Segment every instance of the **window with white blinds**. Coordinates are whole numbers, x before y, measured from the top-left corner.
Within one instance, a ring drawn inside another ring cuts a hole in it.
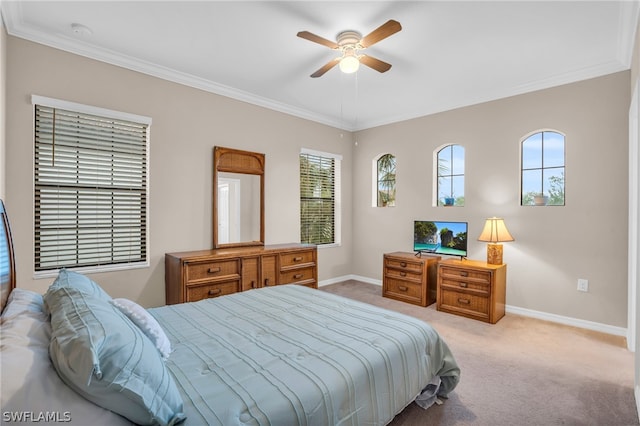
[[[0,287],[5,288],[11,288],[15,283],[15,272],[14,257],[12,254],[12,249],[11,232],[9,227],[9,223],[2,200],[0,198],[0,225],[2,229],[0,229]],[[1,302],[4,304],[7,300],[2,298]],[[3,298],[9,295],[7,294],[2,296]]]
[[[340,244],[340,169],[341,157],[338,155],[303,149],[300,155],[300,196],[301,242],[321,245]]]
[[[96,270],[144,266],[148,264],[148,221],[148,136],[151,119],[144,117],[34,96],[35,120],[35,203],[35,271],[50,271],[65,268],[78,268]]]

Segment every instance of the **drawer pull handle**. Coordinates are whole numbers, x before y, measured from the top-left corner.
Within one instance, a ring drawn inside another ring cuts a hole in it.
[[[401,261],[400,266],[404,268],[407,267],[407,263],[406,262],[402,262]]]
[[[463,288],[467,288],[468,287],[468,283],[464,282],[461,282],[460,281],[459,286]]]
[[[400,272],[400,276],[405,277],[407,275],[406,272],[402,271]]]
[[[293,260],[294,262],[298,262],[302,260],[304,258],[300,256],[298,257],[294,257]]]
[[[218,295],[221,291],[221,289],[211,289],[213,290],[209,290],[208,293],[209,296],[213,296]]]
[[[296,274],[292,277],[295,279],[299,279],[303,277],[303,274]]]
[[[221,271],[221,268],[219,267],[215,267],[217,268],[210,268],[206,271],[210,274],[217,273]]]
[[[466,271],[460,271],[460,276],[465,277],[469,276],[468,275],[468,272]]]
[[[408,287],[404,286],[400,286],[398,287],[400,291],[407,291],[408,289]]]
[[[468,304],[466,305],[470,304],[470,300],[468,299],[458,298],[458,303],[463,304]]]
[[[266,278],[264,281],[264,286],[268,286],[270,285],[269,278]]]

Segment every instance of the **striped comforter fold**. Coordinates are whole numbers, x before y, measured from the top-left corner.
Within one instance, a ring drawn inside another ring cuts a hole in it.
[[[440,394],[448,394],[459,381],[459,369],[447,345],[430,325],[415,318],[321,291],[294,285],[287,285],[253,290],[199,302],[166,306],[149,310],[162,326],[170,339],[174,350],[167,363],[183,396],[187,418],[186,425],[218,424],[226,425],[385,425],[418,395],[436,375],[442,379]]]

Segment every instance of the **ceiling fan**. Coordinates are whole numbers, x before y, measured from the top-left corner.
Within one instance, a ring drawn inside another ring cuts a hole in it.
[[[387,71],[391,68],[391,64],[359,52],[388,37],[398,32],[402,29],[400,23],[394,20],[389,20],[363,38],[359,32],[351,30],[340,32],[337,36],[337,42],[331,41],[307,31],[302,31],[297,33],[298,37],[320,44],[341,52],[341,56],[334,58],[311,75],[313,79],[321,76],[335,66],[339,64],[341,70],[346,73],[352,73],[356,71],[361,63],[377,71],[382,73]]]

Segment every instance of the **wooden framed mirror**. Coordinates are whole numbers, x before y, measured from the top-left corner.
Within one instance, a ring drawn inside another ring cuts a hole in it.
[[[265,154],[215,146],[213,160],[213,248],[252,246],[264,245],[264,200]]]

